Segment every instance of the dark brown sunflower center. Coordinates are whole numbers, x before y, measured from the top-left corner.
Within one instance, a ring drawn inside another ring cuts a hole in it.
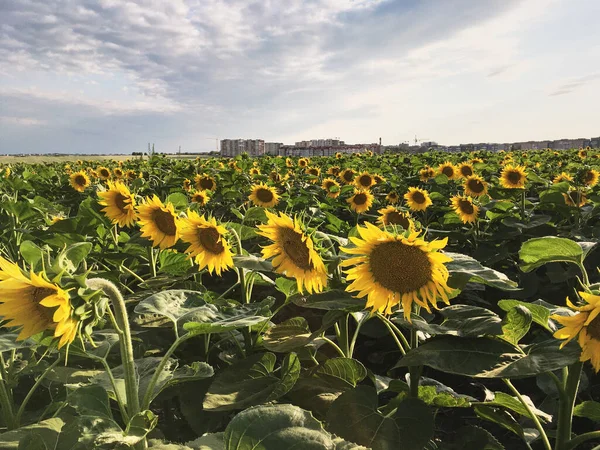
[[[471,167],[467,166],[462,166],[460,170],[461,170],[461,174],[466,177],[469,176],[471,176],[473,173]]]
[[[209,190],[213,189],[214,185],[214,183],[212,179],[208,178],[201,178],[199,182],[200,187],[203,189],[209,189]]]
[[[115,196],[115,204],[119,210],[120,210],[124,213],[128,206],[128,200],[130,204],[130,200],[129,197],[125,196],[118,192]]]
[[[203,248],[214,254],[220,254],[224,251],[224,247],[221,241],[221,237],[218,231],[214,228],[199,228],[197,233],[199,241]]]
[[[309,250],[306,244],[302,239],[302,235],[288,228],[286,228],[281,230],[280,238],[282,243],[283,249],[287,257],[292,260],[295,265],[303,270],[311,270],[313,267],[310,261],[310,255]]]
[[[412,195],[412,201],[418,204],[422,204],[426,202],[426,200],[425,196],[422,192],[418,191],[414,191]]]
[[[82,175],[77,175],[75,178],[75,184],[79,186],[85,186],[87,183],[86,178]]]
[[[323,184],[325,185],[325,189],[329,191],[335,184],[331,181],[327,181]]]
[[[371,177],[367,175],[364,175],[359,178],[359,183],[363,186],[367,187],[371,185],[372,183],[372,179]]]
[[[394,200],[398,198],[397,194],[395,193],[391,193],[387,195],[390,200]]]
[[[302,166],[303,167],[307,165],[307,162],[303,160],[300,160],[299,162],[300,166]]]
[[[195,194],[193,198],[193,201],[197,203],[204,203],[204,197],[203,195],[198,193],[199,194]]]
[[[274,172],[272,172],[270,177],[272,181],[280,181],[281,177],[278,173]]]
[[[522,177],[522,176],[519,172],[515,171],[511,171],[507,173],[506,177],[511,184],[517,184],[521,181]]]
[[[459,200],[458,205],[460,210],[465,214],[473,214],[474,210],[473,204],[470,201],[466,200]]]
[[[339,167],[335,166],[330,168],[330,173],[336,175],[339,173],[340,169]]]
[[[262,188],[259,188],[256,193],[256,197],[262,202],[267,203],[271,202],[273,199],[273,194],[270,190]]]
[[[596,340],[600,340],[600,316],[596,316],[590,323],[587,327],[587,332],[590,337]]]
[[[482,182],[476,179],[472,179],[468,181],[468,187],[471,191],[475,193],[479,193],[483,192],[485,188]]]
[[[454,174],[454,170],[453,168],[449,166],[444,166],[442,170],[442,173],[448,177],[452,177]]]
[[[373,249],[369,258],[369,265],[374,280],[388,290],[402,294],[418,290],[430,282],[432,273],[431,266],[427,253],[417,247],[407,245],[399,241],[383,242]]]
[[[584,179],[586,183],[592,182],[594,179],[594,173],[591,171],[587,171],[584,176]]]
[[[317,176],[319,173],[318,169],[314,168],[310,168],[312,169],[308,169],[310,170],[308,171],[310,175]]]
[[[344,180],[348,182],[352,181],[353,177],[354,177],[354,173],[351,171],[345,171],[343,174],[343,176]]]
[[[115,169],[114,173],[116,174],[114,175],[120,176],[118,177],[122,176],[123,172],[119,169]]]
[[[362,205],[366,203],[367,202],[367,198],[366,194],[362,193],[361,193],[354,195],[354,203],[357,205]]]
[[[408,229],[410,225],[408,218],[396,211],[392,211],[386,215],[386,222],[389,224],[398,225],[405,229]]]
[[[152,219],[159,231],[169,236],[173,236],[176,235],[177,229],[175,218],[170,212],[166,212],[158,209],[152,213]]]
[[[53,295],[57,292],[53,289],[47,288],[34,287],[32,291],[31,292],[31,296],[32,300],[36,303],[38,303],[48,296]]]
[[[104,177],[109,177],[110,174],[108,170],[106,169],[101,169],[100,172],[101,176]]]

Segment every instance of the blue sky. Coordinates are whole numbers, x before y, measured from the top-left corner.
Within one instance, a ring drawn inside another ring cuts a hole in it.
[[[215,148],[215,138],[256,138],[287,143],[305,139],[340,137],[350,143],[371,143],[381,137],[385,145],[418,138],[448,144],[599,136],[598,105],[600,101],[600,2],[596,0],[94,0],[12,0],[0,2],[0,153],[62,152],[67,153],[126,153],[145,150],[149,141],[162,151],[208,151]]]

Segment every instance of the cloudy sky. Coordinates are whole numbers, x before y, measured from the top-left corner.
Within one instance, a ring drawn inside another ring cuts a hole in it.
[[[208,151],[215,148],[215,138],[256,138],[287,143],[305,139],[340,137],[350,143],[370,143],[381,137],[386,145],[417,138],[448,144],[600,136],[600,0],[60,0],[4,0],[0,2],[0,153],[40,152],[123,153],[145,150],[149,141],[162,151]]]

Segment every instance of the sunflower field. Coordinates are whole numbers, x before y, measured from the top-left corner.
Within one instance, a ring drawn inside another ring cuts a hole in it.
[[[309,158],[259,157],[177,159],[161,156],[115,161],[30,164],[0,165],[0,449],[32,450],[103,449],[212,450],[403,450],[600,449],[600,251],[595,251],[600,235],[600,151],[591,149],[560,151],[382,154],[361,153]]]

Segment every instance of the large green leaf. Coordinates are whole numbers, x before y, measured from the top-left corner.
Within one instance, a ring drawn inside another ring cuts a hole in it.
[[[134,312],[138,314],[147,315],[153,315],[166,318],[176,324],[179,318],[193,310],[194,308],[206,305],[203,292],[184,290],[168,290],[154,294],[138,303],[135,308]]]
[[[345,390],[354,387],[367,376],[367,371],[362,363],[355,359],[338,357],[329,359],[316,369],[315,376],[325,381],[331,386]]]
[[[532,303],[516,300],[508,299],[510,300],[501,300],[498,302],[498,306],[505,311],[509,311],[518,306],[524,307],[531,313],[531,317],[534,322],[540,325],[549,331],[552,331],[548,324],[551,313],[550,309],[540,304]]]
[[[230,331],[241,328],[263,323],[269,319],[271,315],[269,307],[273,304],[269,298],[260,303],[254,303],[237,306],[219,306],[208,304],[194,309],[188,313],[180,317],[179,324],[183,324],[183,329],[190,333],[196,334],[219,333]]]
[[[102,386],[96,385],[90,385],[81,387],[70,393],[67,399],[67,403],[76,410],[79,415],[96,415],[112,419],[112,413],[107,392]]]
[[[0,352],[32,346],[37,344],[31,339],[17,341],[18,333],[10,333],[0,332]]]
[[[521,402],[520,400],[505,393],[501,392],[495,392],[493,400],[483,403],[487,406],[496,406],[505,408],[523,416],[530,418],[532,418],[532,416]],[[552,416],[537,408],[528,396],[522,395],[523,398],[535,415],[543,422],[552,422]]]
[[[600,422],[600,403],[595,401],[588,400],[576,405],[574,409],[573,414],[578,417],[584,417],[589,419],[595,422]]]
[[[534,238],[527,241],[522,245],[519,253],[519,257],[521,261],[520,268],[525,272],[529,272],[545,264],[552,262],[570,262],[578,265],[582,264],[583,258],[583,249],[578,243],[569,239],[550,236],[545,237]]]
[[[309,308],[327,310],[359,311],[365,308],[365,301],[354,297],[346,291],[338,290],[330,290],[325,292],[306,296],[299,294],[291,297],[294,303],[299,306]]]
[[[514,345],[517,345],[522,338],[528,333],[532,322],[532,315],[529,309],[520,305],[516,305],[507,312],[502,327],[503,333],[502,337]]]
[[[80,263],[85,259],[92,249],[92,243],[86,242],[78,242],[70,245],[58,255],[55,264],[58,264],[59,269],[65,269],[70,272],[75,272]]]
[[[307,322],[303,317],[295,317],[276,325],[268,330],[263,337],[263,346],[270,351],[286,353],[298,348],[303,347],[311,341],[311,332]]]
[[[243,256],[235,255],[233,258],[235,267],[250,270],[262,272],[273,272],[273,267],[271,262],[265,259],[252,255]]]
[[[23,440],[28,436],[34,436],[43,442],[48,449],[55,449],[61,432],[65,424],[63,420],[59,418],[52,418],[37,423],[0,434],[0,448],[8,450],[17,450],[19,447],[19,442]]]
[[[462,289],[469,281],[478,283],[482,283],[503,290],[519,290],[517,283],[511,280],[504,274],[493,269],[483,266],[475,259],[469,256],[457,253],[445,252],[453,260],[446,265],[450,273],[449,286],[459,289]]]
[[[253,355],[238,362],[218,373],[208,390],[204,400],[204,410],[211,411],[223,411],[241,409],[254,405],[276,400],[290,390],[295,384],[300,372],[300,361],[295,353],[288,354],[283,362],[279,377],[274,374],[276,357],[273,353],[265,353]]]
[[[469,450],[505,450],[504,446],[488,431],[482,428],[472,425],[468,425],[457,430],[453,444],[451,448],[458,450],[468,449]]]

